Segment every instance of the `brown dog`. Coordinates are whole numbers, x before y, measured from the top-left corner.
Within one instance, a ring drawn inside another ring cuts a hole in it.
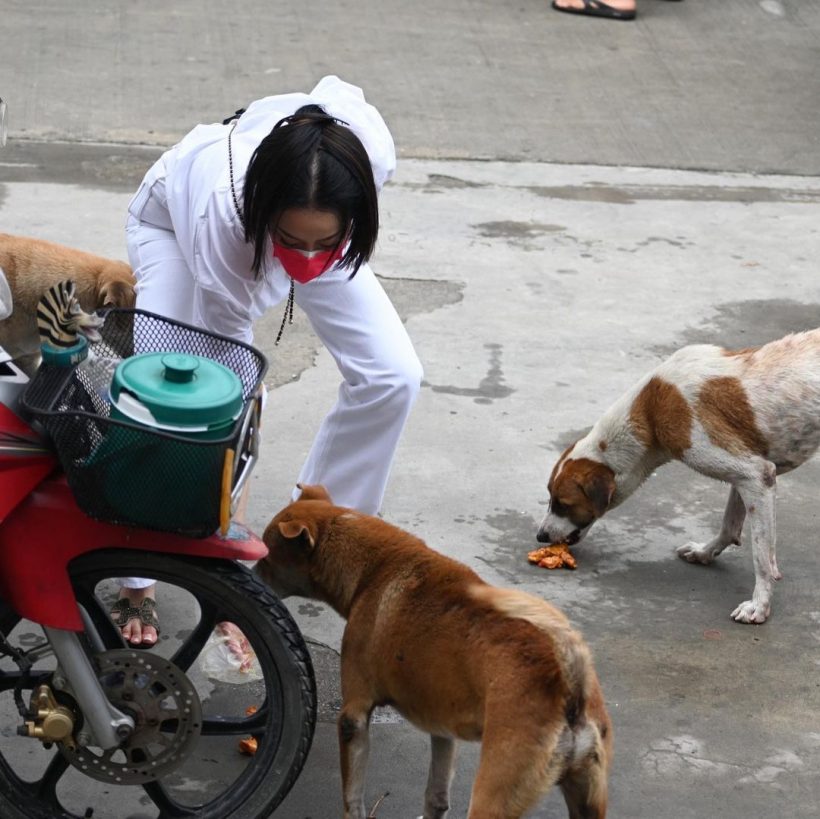
[[[347,620],[341,651],[342,710],[338,720],[345,819],[363,819],[369,719],[375,706],[391,704],[416,726],[432,735],[432,759],[425,797],[424,819],[442,819],[448,813],[455,738],[483,742],[467,819],[517,819],[556,783],[561,787],[572,819],[601,819],[606,815],[608,771],[612,753],[612,729],[588,648],[560,611],[536,596],[490,586],[469,568],[430,549],[419,539],[379,519],[334,505],[323,487],[304,486],[300,498],[275,516],[263,534],[270,554],[256,565],[257,572],[277,593],[312,597],[326,602]]]
[[[0,322],[0,345],[30,374],[38,359],[40,342],[36,319],[37,304],[44,292],[58,282],[70,279],[76,284],[75,293],[83,309],[88,313],[105,306],[132,308],[135,303],[135,281],[131,268],[126,262],[109,259],[43,240],[0,233],[0,266],[10,288],[12,299],[12,315]]]

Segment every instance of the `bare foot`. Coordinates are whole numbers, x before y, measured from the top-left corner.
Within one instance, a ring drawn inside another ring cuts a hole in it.
[[[579,11],[583,10],[586,6],[601,6],[596,0],[587,0],[587,3],[582,0],[554,0],[554,6],[560,9],[574,9]],[[620,12],[634,12],[636,8],[636,4],[635,0],[601,0],[605,5]]]

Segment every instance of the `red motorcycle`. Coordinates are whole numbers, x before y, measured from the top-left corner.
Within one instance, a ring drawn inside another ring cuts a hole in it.
[[[0,349],[0,813],[3,819],[177,817],[254,819],[271,815],[300,773],[313,737],[316,705],[314,673],[303,638],[287,610],[241,561],[255,561],[267,553],[257,536],[231,523],[229,515],[257,457],[260,385],[267,363],[254,348],[137,310],[107,312],[91,356],[95,363],[126,360],[143,348],[206,356],[233,370],[242,380],[242,412],[226,433],[204,440],[153,430],[113,414],[109,396],[94,383],[94,368],[72,360],[70,350],[45,359],[31,382]],[[157,579],[162,609],[162,637],[148,652],[127,646],[109,614],[117,588],[112,578],[143,575]],[[219,675],[212,671],[223,623],[234,623],[247,638],[249,664]],[[255,754],[239,753],[242,738],[255,739]]]

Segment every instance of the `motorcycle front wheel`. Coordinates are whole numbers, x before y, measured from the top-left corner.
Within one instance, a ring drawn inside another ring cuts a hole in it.
[[[15,688],[28,706],[32,692],[44,683],[55,690],[59,703],[75,715],[74,738],[83,731],[83,719],[69,685],[54,684],[55,659],[49,653],[40,629],[0,603],[0,629],[10,645],[36,661],[25,677],[7,655],[0,664],[0,811],[3,819],[145,819],[183,817],[202,819],[260,819],[271,815],[295,783],[309,750],[315,725],[316,691],[310,658],[300,632],[286,608],[246,567],[235,562],[114,549],[89,553],[73,561],[70,572],[76,596],[93,626],[85,638],[103,688],[117,707],[136,716],[141,728],[120,750],[106,752],[79,744],[73,749],[14,734],[22,719],[15,704]],[[118,588],[114,578],[146,575],[156,579],[161,633],[159,642],[147,652],[129,649],[109,616]],[[220,637],[225,622],[235,624],[247,638],[242,666]],[[256,751],[249,754],[246,740],[256,739]]]

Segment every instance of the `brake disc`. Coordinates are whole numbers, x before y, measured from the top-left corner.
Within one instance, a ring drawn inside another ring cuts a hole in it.
[[[91,746],[69,748],[60,743],[61,754],[76,768],[89,777],[114,784],[145,784],[168,774],[184,762],[188,753],[200,735],[202,726],[202,711],[198,694],[184,672],[167,659],[141,650],[115,649],[96,655],[98,676],[105,695],[113,705],[133,718],[135,726],[132,735],[117,748],[107,750]]]

